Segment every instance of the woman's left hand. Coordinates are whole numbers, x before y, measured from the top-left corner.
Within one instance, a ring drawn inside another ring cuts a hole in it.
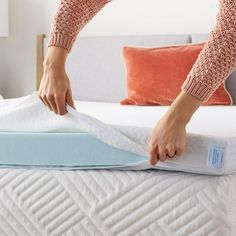
[[[199,108],[202,103],[202,101],[189,94],[182,90],[173,102],[166,113],[158,122],[153,130],[151,138],[149,144],[149,163],[154,166],[158,160],[165,161],[167,157],[173,157],[176,155],[181,155],[184,150],[185,146],[186,136],[186,127],[191,118],[195,111]]]
[[[178,120],[178,117],[172,117],[171,115],[167,114],[160,119],[153,130],[151,138],[149,145],[149,162],[152,166],[156,164],[158,160],[163,161],[164,161],[169,157],[173,157],[176,155],[181,155],[184,150],[186,138],[186,124],[183,120]]]

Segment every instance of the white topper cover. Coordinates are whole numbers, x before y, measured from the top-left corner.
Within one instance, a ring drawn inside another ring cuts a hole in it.
[[[69,113],[63,116],[57,116],[45,107],[35,93],[30,95],[16,99],[9,99],[0,101],[0,131],[43,132],[51,131],[66,132],[78,132],[82,130],[90,133],[106,143],[115,147],[139,154],[148,156],[148,144],[150,137],[152,128],[155,124],[162,116],[168,107],[142,107],[122,106],[118,104],[84,103],[80,102],[76,103],[77,107],[77,111],[67,106]],[[158,162],[155,168],[171,170],[175,170],[207,174],[228,174],[236,171],[236,160],[235,156],[236,152],[236,127],[234,124],[236,117],[236,106],[210,106],[202,107],[194,115],[187,129],[186,151],[180,156],[163,162]],[[151,168],[147,161],[140,163],[133,163],[128,166],[121,167],[123,169],[146,169]]]
[[[103,104],[85,103],[84,105],[77,103],[77,111],[67,106],[69,113],[63,116],[58,116],[47,109],[36,95],[38,94],[34,93],[24,97],[13,99],[8,99],[0,101],[0,131],[43,132],[51,131],[66,132],[77,132],[83,130],[92,134],[102,141],[112,146],[139,154],[148,156],[148,144],[150,137],[152,128],[165,112],[168,107],[142,107],[122,106],[118,104],[111,104],[107,106]],[[164,162],[158,162],[155,168],[171,170],[175,170],[207,174],[227,174],[236,172],[236,126],[233,124],[236,119],[236,106],[215,106],[213,107],[201,107],[194,116],[188,127],[187,132],[186,148],[184,153],[180,157],[170,159]],[[128,166],[121,167],[124,169],[146,169],[151,168],[147,161],[140,163],[132,163]]]

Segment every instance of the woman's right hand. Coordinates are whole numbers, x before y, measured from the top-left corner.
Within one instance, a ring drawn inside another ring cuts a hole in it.
[[[44,71],[40,86],[38,93],[39,97],[42,101],[50,110],[55,112],[56,114],[63,115],[67,112],[66,109],[66,103],[74,108],[75,108],[74,103],[72,98],[72,94],[69,79],[65,71],[65,63],[68,52],[64,48],[52,46],[48,48],[48,52],[43,64],[44,68]]]

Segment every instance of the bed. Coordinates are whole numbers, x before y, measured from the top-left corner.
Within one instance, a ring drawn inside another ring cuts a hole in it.
[[[194,174],[172,171],[150,170],[141,171],[99,170],[79,170],[73,171],[6,168],[0,168],[0,235],[126,235],[174,235],[178,236],[195,235],[208,235],[221,236],[236,235],[236,205],[235,201],[236,191],[236,174],[217,176]],[[89,108],[89,113],[106,122],[115,124],[117,120],[111,114],[120,109],[119,100],[125,96],[125,72],[120,58],[121,48],[124,44],[147,46],[152,46],[168,44],[187,43],[205,39],[207,35],[149,35],[145,36],[118,36],[96,37],[82,37],[76,42],[67,62],[67,71],[72,82],[74,98],[78,107],[85,111]],[[42,75],[42,62],[46,48],[47,39],[42,35],[37,35],[37,87]],[[141,125],[141,120],[133,120],[131,115],[127,120],[125,115],[131,111],[119,112],[119,122],[133,123],[137,126]],[[233,92],[234,74],[227,81],[228,90]],[[200,131],[195,125],[188,128],[197,132],[207,132],[206,128]],[[151,127],[155,121],[147,118],[147,126]],[[135,107],[130,110],[137,112],[141,115],[139,108]],[[236,98],[232,92],[232,99]]]

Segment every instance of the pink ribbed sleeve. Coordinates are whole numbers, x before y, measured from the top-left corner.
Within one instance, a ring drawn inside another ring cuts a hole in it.
[[[208,40],[199,54],[197,59],[191,69],[186,79],[182,85],[181,89],[203,101],[207,101],[214,91],[226,80],[228,76],[236,67],[236,0],[220,0],[219,11],[216,17],[217,20],[214,29],[210,32]]]
[[[48,47],[53,46],[57,46],[62,47],[66,49],[70,52],[78,34],[81,30],[89,21],[91,19],[96,15],[96,13],[100,11],[110,0],[61,0],[60,4],[58,8],[54,17],[49,36]]]

